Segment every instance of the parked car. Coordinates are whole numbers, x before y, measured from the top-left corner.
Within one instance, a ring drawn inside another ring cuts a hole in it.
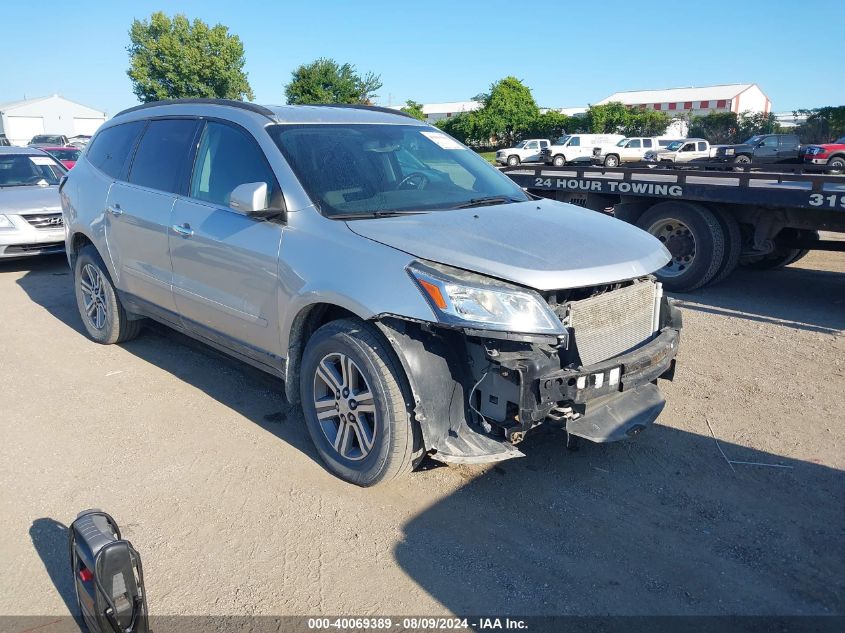
[[[87,145],[91,138],[91,135],[79,135],[68,138],[68,145],[76,148],[83,149]]]
[[[550,143],[549,139],[527,139],[510,148],[498,150],[495,157],[496,162],[503,165],[515,166],[525,162],[539,162],[542,150],[549,147]]]
[[[64,147],[54,147],[46,146],[39,149],[49,154],[59,161],[68,170],[73,167],[81,154],[81,150],[78,148],[70,146]]]
[[[64,248],[64,231],[58,186],[66,171],[60,163],[50,156],[36,149],[13,147],[0,147],[0,259],[22,257],[62,252]]]
[[[709,161],[711,153],[708,141],[698,138],[690,138],[672,141],[667,144],[665,148],[647,151],[643,157],[643,161],[654,163],[674,164],[679,163],[688,163],[694,161]]]
[[[69,140],[65,135],[45,134],[33,136],[28,145],[31,147],[64,147],[69,144]]]
[[[621,135],[603,134],[571,134],[562,136],[553,144],[542,152],[542,161],[546,164],[551,164],[555,166],[561,166],[582,160],[588,163],[592,161],[594,150],[597,146],[602,152],[606,146],[614,146],[625,137]]]
[[[144,318],[153,318],[283,379],[288,400],[301,405],[309,433],[329,470],[358,485],[372,485],[412,470],[427,454],[446,463],[496,461],[521,455],[516,445],[529,430],[544,422],[564,425],[569,437],[604,442],[630,438],[650,424],[664,407],[656,379],[672,379],[681,318],[651,274],[669,261],[669,253],[656,238],[624,222],[574,206],[531,196],[476,154],[436,128],[391,109],[361,106],[260,106],[244,102],[180,100],[169,104],[151,103],[119,113],[101,127],[61,188],[76,299],[85,330],[94,341],[109,345],[137,336]],[[403,169],[398,152],[408,152],[429,170],[450,176],[434,182],[416,165]]]
[[[741,168],[751,163],[797,163],[801,147],[798,135],[792,134],[766,134],[752,136],[741,144],[720,146],[715,152],[712,158],[715,162],[729,163]]]
[[[803,159],[804,163],[816,165],[827,165],[828,169],[831,173],[840,174],[845,172],[845,135],[831,143],[815,145],[811,145],[805,148],[803,152]]]
[[[665,148],[673,139],[654,137],[632,137],[622,139],[615,146],[594,147],[592,161],[593,163],[610,167],[616,167],[621,164],[636,162],[641,162],[646,152],[653,149]]]

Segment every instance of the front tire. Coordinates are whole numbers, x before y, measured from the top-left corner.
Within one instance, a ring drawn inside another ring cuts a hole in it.
[[[611,154],[606,157],[604,162],[604,166],[614,168],[619,166],[619,157]]]
[[[103,261],[96,249],[89,245],[80,250],[74,265],[74,285],[78,309],[87,333],[92,340],[102,344],[111,344],[124,342],[136,337],[139,333],[142,325],[141,320],[131,320],[121,302]]]
[[[566,162],[565,156],[561,155],[556,155],[553,159],[552,164],[556,167],[561,167],[565,166]]]
[[[520,160],[518,156],[514,155],[512,155],[507,158],[507,164],[512,167],[517,166],[520,164]]]
[[[745,167],[749,166],[752,161],[750,156],[744,155],[736,155],[733,160],[732,163],[734,167],[734,171],[745,171]]]
[[[300,378],[300,395],[307,428],[322,460],[330,471],[342,479],[360,486],[372,486],[408,473],[419,463],[422,450],[421,436],[411,414],[412,408],[406,378],[389,346],[372,326],[358,320],[344,319],[326,324],[317,330],[308,342],[303,355]]]
[[[834,156],[828,160],[827,165],[827,169],[828,173],[835,174],[842,174],[845,170],[845,156]]]

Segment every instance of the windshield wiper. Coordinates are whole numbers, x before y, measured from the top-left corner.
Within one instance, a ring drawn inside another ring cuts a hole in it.
[[[358,213],[334,214],[328,215],[329,219],[348,220],[389,217],[393,217],[403,215],[410,215],[424,213],[421,211],[408,211],[386,210],[377,210],[372,212]]]
[[[474,207],[498,204],[503,204],[521,202],[523,201],[509,197],[503,196],[490,196],[488,197],[475,198],[454,207],[456,209],[470,208]]]

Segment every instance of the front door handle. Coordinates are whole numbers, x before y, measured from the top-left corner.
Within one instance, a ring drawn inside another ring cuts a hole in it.
[[[107,206],[106,211],[111,214],[115,216],[121,216],[124,212],[118,203],[114,203],[116,204]]]
[[[184,237],[191,237],[194,233],[188,224],[182,225],[173,225],[172,228],[175,232]]]

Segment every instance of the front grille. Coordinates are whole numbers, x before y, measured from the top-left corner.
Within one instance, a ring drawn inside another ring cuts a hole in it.
[[[49,242],[47,243],[26,244],[12,245],[6,247],[4,253],[6,255],[18,254],[39,253],[41,252],[46,253],[61,252],[64,248],[64,242]]]
[[[585,299],[569,303],[566,324],[572,328],[575,344],[583,365],[588,366],[629,351],[649,339],[655,330],[655,312],[658,308],[659,285],[649,280],[642,280],[630,285]]]
[[[48,214],[26,215],[21,216],[32,226],[39,229],[57,229],[63,227],[63,218],[61,213],[50,213]]]

